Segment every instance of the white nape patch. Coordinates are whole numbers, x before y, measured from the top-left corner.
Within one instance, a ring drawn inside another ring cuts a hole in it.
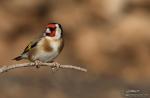
[[[46,31],[46,33],[50,33],[51,32],[49,28],[47,28]]]

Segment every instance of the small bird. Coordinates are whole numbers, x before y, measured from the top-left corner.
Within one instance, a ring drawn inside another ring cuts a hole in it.
[[[35,62],[38,61],[46,63],[47,62],[53,62],[54,59],[59,55],[62,50],[64,46],[63,33],[62,26],[58,23],[48,23],[48,25],[47,25],[45,30],[42,36],[38,39],[29,43],[20,56],[17,57],[12,60],[14,60],[18,61],[23,59],[27,59],[31,61],[31,62]]]

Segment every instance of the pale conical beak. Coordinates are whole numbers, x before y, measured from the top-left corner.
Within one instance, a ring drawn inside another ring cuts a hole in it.
[[[47,28],[46,31],[46,33],[50,33],[51,32],[49,28]]]

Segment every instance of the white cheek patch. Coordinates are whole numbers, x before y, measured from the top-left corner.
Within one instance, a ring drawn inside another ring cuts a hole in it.
[[[47,28],[46,31],[46,33],[50,33],[51,32],[49,28]]]
[[[61,36],[61,32],[62,32],[58,24],[55,26],[57,27],[56,30],[56,39],[59,39]]]

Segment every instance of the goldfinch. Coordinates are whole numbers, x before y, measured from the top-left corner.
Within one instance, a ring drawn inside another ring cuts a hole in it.
[[[49,23],[46,27],[46,28],[42,36],[38,39],[29,43],[21,55],[13,59],[14,60],[18,61],[23,59],[27,59],[31,61],[32,62],[38,61],[43,62],[53,62],[54,59],[59,55],[63,48],[64,44],[63,35],[63,31],[61,25],[57,23]]]

